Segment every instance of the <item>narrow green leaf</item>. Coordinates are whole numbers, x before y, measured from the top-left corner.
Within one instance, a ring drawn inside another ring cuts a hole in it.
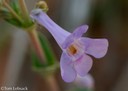
[[[52,49],[48,41],[45,36],[44,36],[41,34],[39,34],[39,38],[43,49],[46,57],[46,59],[48,63],[48,65],[51,65],[55,63],[56,61],[56,59]]]
[[[32,65],[34,70],[39,73],[43,75],[46,75],[54,72],[56,69],[57,68],[59,67],[58,63],[52,49],[50,46],[50,45],[47,39],[41,34],[39,34],[39,37],[41,45],[44,51],[45,57],[46,55],[46,60],[47,64],[42,64],[38,57],[34,51],[32,51],[31,56],[33,65],[32,63]]]

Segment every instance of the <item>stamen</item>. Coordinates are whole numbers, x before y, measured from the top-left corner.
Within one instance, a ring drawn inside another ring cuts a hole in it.
[[[75,55],[77,53],[77,49],[74,45],[70,45],[68,48],[68,52],[72,55]]]

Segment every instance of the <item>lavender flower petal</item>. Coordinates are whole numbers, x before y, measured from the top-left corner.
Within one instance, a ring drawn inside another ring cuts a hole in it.
[[[88,25],[83,25],[79,27],[75,29],[75,30],[72,34],[72,36],[76,39],[80,38],[83,34],[87,32],[88,28]]]
[[[82,57],[75,62],[74,63],[74,67],[78,74],[83,77],[84,76],[86,75],[91,68],[92,66],[93,61],[92,61],[91,57],[87,56],[89,55],[84,54]]]
[[[101,57],[105,56],[106,52],[107,54],[108,46],[108,40],[106,39],[97,39],[85,38],[81,38],[81,40],[86,47],[85,49],[85,53],[89,54],[95,57],[96,58],[101,58]]]
[[[88,26],[89,25],[83,25],[81,26],[77,28],[76,28],[74,32],[68,36],[62,45],[62,48],[65,49],[75,40],[79,38],[85,33],[87,32]]]
[[[63,45],[61,45],[63,49],[66,49],[70,44],[74,42],[74,38],[70,35],[69,35],[62,44]]]
[[[61,74],[62,77],[65,82],[71,82],[75,79],[77,74],[76,73],[76,72],[73,67],[72,62],[70,57],[67,57],[69,56],[65,54],[67,53],[62,53],[61,60],[60,60]]]

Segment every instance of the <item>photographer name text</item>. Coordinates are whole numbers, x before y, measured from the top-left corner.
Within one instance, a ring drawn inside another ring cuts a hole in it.
[[[3,86],[1,87],[1,91],[28,91],[28,87],[17,87],[19,86],[15,87],[11,87]]]

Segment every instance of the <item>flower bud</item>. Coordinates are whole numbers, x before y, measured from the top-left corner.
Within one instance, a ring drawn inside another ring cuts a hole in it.
[[[49,11],[48,10],[48,6],[46,2],[44,1],[40,1],[36,4],[36,8],[38,8],[44,11],[45,12]]]

